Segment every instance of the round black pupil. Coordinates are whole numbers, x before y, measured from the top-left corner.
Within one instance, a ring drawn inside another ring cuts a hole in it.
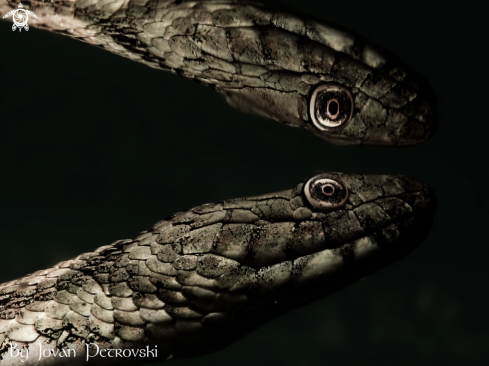
[[[330,194],[334,192],[334,188],[330,185],[327,185],[323,186],[323,192],[326,194]]]
[[[338,112],[339,108],[338,102],[336,101],[331,101],[328,106],[328,111],[330,115],[334,115]]]
[[[344,121],[348,120],[350,116],[352,102],[348,94],[340,90],[326,90],[319,93],[316,100],[316,116],[324,121],[333,121],[340,124]]]

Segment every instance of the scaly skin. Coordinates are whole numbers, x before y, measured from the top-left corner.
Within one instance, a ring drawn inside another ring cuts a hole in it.
[[[328,209],[314,207],[305,193],[308,189],[304,182],[292,189],[276,193],[203,205],[174,215],[129,240],[121,240],[57,265],[0,286],[0,332],[2,365],[18,365],[20,357],[10,357],[9,348],[12,342],[30,351],[25,365],[37,365],[40,349],[75,349],[76,357],[64,358],[40,358],[48,366],[64,362],[83,365],[86,361],[85,343],[97,343],[99,348],[136,349],[157,345],[158,358],[194,356],[222,348],[277,315],[341,288],[390,263],[410,251],[424,238],[430,227],[434,206],[434,197],[426,185],[408,176],[352,175],[338,173],[327,176],[343,183],[349,194],[344,204]],[[93,357],[89,362],[106,364],[123,360]],[[142,358],[141,362],[153,361],[157,358]]]
[[[425,81],[384,51],[358,36],[330,24],[282,9],[270,7],[259,1],[233,1],[203,0],[194,1],[142,0],[87,0],[63,1],[34,1],[23,3],[40,18],[29,18],[30,25],[65,34],[158,69],[164,69],[209,85],[224,94],[229,103],[241,110],[254,113],[280,121],[291,126],[305,128],[327,141],[336,144],[409,145],[427,140],[436,129],[435,103],[432,91]],[[332,82],[342,85],[353,94],[354,104],[352,119],[346,126],[326,131],[319,129],[311,122],[308,98],[318,84]],[[17,7],[16,1],[0,0],[0,16]]]
[[[320,195],[312,189],[314,178],[290,190],[272,194],[205,205],[174,215],[131,240],[122,240],[43,271],[0,285],[0,365],[18,365],[21,357],[11,353],[13,345],[30,354],[24,365],[86,364],[85,345],[93,343],[100,349],[124,350],[158,346],[157,357],[132,360],[145,362],[172,357],[190,357],[222,348],[275,316],[339,289],[395,261],[422,241],[429,229],[434,209],[434,196],[424,184],[410,177],[337,174],[327,175]],[[31,1],[23,4],[40,18],[29,18],[29,25],[65,34],[159,69],[166,69],[212,86],[237,108],[272,118],[292,126],[305,128],[329,142],[339,144],[407,145],[424,141],[432,135],[436,126],[434,96],[425,81],[387,54],[357,36],[325,23],[253,1],[217,1],[80,0],[76,1]],[[42,357],[38,363],[40,349],[59,352],[76,351],[76,357]],[[91,364],[110,365],[127,359],[98,356],[90,359]],[[17,7],[17,3],[0,0],[0,16]]]

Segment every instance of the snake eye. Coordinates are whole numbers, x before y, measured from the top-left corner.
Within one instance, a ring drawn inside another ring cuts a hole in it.
[[[348,190],[343,182],[334,174],[321,174],[308,180],[304,187],[304,193],[309,203],[314,207],[324,211],[329,211],[343,206],[346,202],[348,198]]]
[[[315,88],[310,96],[309,103],[309,115],[314,125],[319,129],[325,131],[333,131],[346,126],[352,117],[354,104],[353,98],[351,92],[347,89],[337,84],[320,84]]]

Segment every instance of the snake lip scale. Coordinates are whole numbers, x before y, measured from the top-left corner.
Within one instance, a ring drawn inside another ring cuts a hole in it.
[[[95,343],[99,349],[124,350],[158,347],[157,357],[131,359],[90,357],[90,363],[106,366],[112,363],[157,361],[161,359],[193,357],[223,348],[276,316],[334,292],[400,259],[423,241],[430,231],[436,204],[435,195],[427,185],[413,177],[402,175],[367,175],[327,172],[308,178],[290,190],[203,205],[172,215],[131,239],[120,240],[19,279],[0,284],[0,365],[18,365],[20,356],[12,353],[12,344],[30,355],[22,365],[86,365],[86,345]],[[437,127],[436,102],[432,88],[421,76],[375,45],[335,25],[259,1],[215,0],[62,0],[54,2],[33,0],[23,5],[38,15],[38,19],[29,19],[31,25],[78,39],[157,69],[168,70],[214,88],[235,108],[309,131],[329,143],[345,145],[409,146],[425,141],[433,135]],[[12,0],[0,0],[0,16],[18,7]],[[76,357],[45,357],[43,350],[50,354],[72,349]]]

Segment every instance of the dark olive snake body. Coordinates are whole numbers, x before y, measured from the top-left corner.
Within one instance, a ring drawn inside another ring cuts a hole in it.
[[[314,176],[283,192],[206,204],[171,216],[131,239],[121,240],[52,267],[0,285],[0,365],[19,365],[20,357],[11,347],[30,355],[22,365],[86,364],[87,345],[91,345],[90,363],[105,365],[129,360],[125,357],[103,357],[101,352],[150,349],[158,352],[153,358],[137,357],[130,362],[191,357],[221,349],[277,315],[335,291],[397,260],[421,243],[430,229],[436,198],[427,185],[411,177],[399,175],[366,175],[327,173]],[[437,121],[433,91],[422,78],[387,53],[359,37],[333,25],[257,1],[217,1],[79,0],[23,3],[39,18],[29,18],[29,25],[65,34],[158,69],[165,69],[211,86],[236,108],[308,130],[329,143],[404,146],[424,142],[435,132]],[[19,4],[0,0],[0,15],[4,16]],[[45,349],[52,357],[42,357]]]

